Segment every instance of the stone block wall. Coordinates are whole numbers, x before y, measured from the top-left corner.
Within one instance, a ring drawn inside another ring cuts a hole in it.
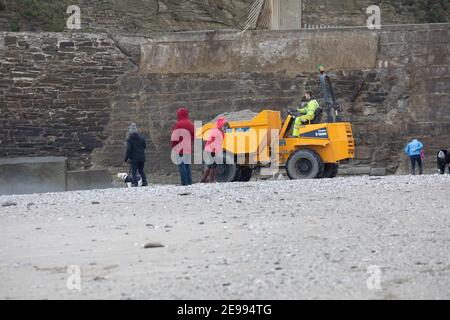
[[[385,169],[387,173],[402,172],[405,161],[402,150],[407,140],[417,137],[425,142],[429,168],[434,167],[435,150],[450,146],[450,26],[446,24],[434,25],[391,27],[375,32],[366,29],[306,31],[256,31],[243,36],[235,32],[203,32],[168,34],[153,34],[146,37],[114,37],[95,34],[25,34],[5,33],[0,36],[0,98],[1,108],[0,157],[40,155],[63,155],[68,157],[71,169],[105,168],[115,172],[127,170],[123,160],[126,130],[131,121],[137,122],[148,142],[148,171],[153,182],[177,182],[177,169],[170,161],[170,132],[175,120],[176,110],[183,105],[189,108],[193,119],[208,121],[221,112],[250,109],[256,112],[265,109],[281,110],[284,117],[287,108],[297,105],[304,89],[311,89],[320,97],[317,75],[314,66],[323,62],[330,70],[338,97],[344,108],[344,119],[352,122],[358,148],[353,167]],[[325,46],[314,47],[314,38],[320,38],[322,43],[335,43],[335,51]],[[354,102],[349,101],[360,82],[364,83]],[[170,58],[181,52],[183,58]],[[155,48],[162,51],[152,57]],[[347,38],[358,42],[339,40]]]
[[[106,138],[104,130],[109,121],[111,108],[111,96],[116,94],[121,77],[134,68],[133,64],[116,46],[113,40],[106,35],[49,33],[0,33],[0,106],[1,110],[0,121],[1,126],[0,137],[0,157],[31,156],[67,156],[70,160],[70,168],[89,168],[91,164],[91,154],[94,149],[102,146]]]

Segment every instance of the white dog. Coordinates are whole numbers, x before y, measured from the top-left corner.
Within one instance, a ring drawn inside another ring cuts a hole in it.
[[[125,183],[128,188],[132,188],[132,180],[131,176],[127,173],[118,173],[117,176],[120,179]],[[137,175],[138,182],[138,186],[141,187],[142,185],[142,177],[141,179],[140,175]]]

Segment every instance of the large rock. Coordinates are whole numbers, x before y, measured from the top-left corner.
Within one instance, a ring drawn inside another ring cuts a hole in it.
[[[259,114],[249,110],[241,110],[243,111],[231,112],[226,112],[221,114],[214,118],[211,122],[215,123],[219,118],[224,117],[228,122],[243,121],[249,121],[251,120]]]
[[[104,189],[112,188],[112,181],[110,173],[106,170],[81,170],[77,171],[67,171],[67,191],[78,190]]]
[[[386,174],[386,168],[372,168],[371,171],[370,175],[373,176],[385,176]]]
[[[339,175],[347,176],[351,175],[349,176],[357,175],[355,176],[362,175],[370,175],[370,174],[372,170],[370,166],[352,166],[344,165],[339,168]]]

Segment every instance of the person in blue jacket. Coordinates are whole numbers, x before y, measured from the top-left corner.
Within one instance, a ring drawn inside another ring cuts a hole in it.
[[[419,172],[421,176],[423,173],[423,169],[422,158],[421,153],[424,147],[423,143],[421,142],[417,139],[413,139],[405,148],[405,152],[409,157],[411,161],[411,174],[414,175],[416,174],[416,163],[417,163],[419,167]]]

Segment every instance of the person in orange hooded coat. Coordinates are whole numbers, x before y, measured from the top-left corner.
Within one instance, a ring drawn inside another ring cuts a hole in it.
[[[218,160],[215,156],[222,156],[223,148],[224,133],[225,129],[224,128],[227,122],[225,118],[222,117],[217,120],[216,127],[211,130],[207,141],[205,147],[205,152],[207,155],[207,168],[202,178],[201,182],[206,183],[209,177],[209,182],[213,183],[216,182]]]

